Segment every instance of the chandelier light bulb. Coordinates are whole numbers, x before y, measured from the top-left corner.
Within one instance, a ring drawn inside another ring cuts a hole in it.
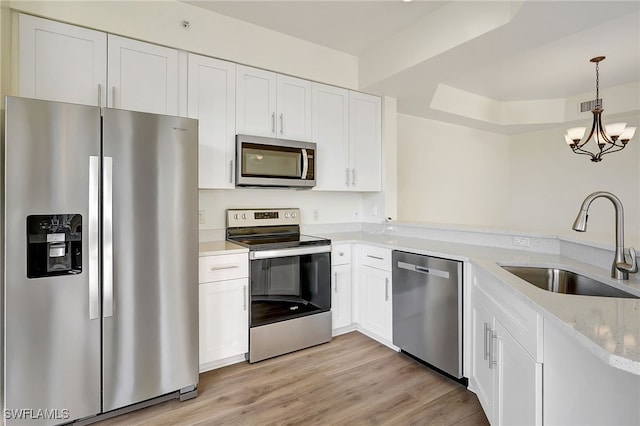
[[[625,144],[630,140],[632,139],[635,133],[636,129],[636,127],[626,127],[622,133],[619,139],[623,142],[621,143]]]
[[[586,129],[586,127],[575,127],[567,130],[567,134],[571,140],[575,141],[577,140],[578,141],[582,139],[585,133]]]
[[[570,146],[574,144],[574,141],[570,138],[568,134],[564,134],[565,142]]]
[[[605,131],[607,135],[608,136],[615,141],[623,132],[625,128],[627,123],[613,123],[611,124],[605,125]]]

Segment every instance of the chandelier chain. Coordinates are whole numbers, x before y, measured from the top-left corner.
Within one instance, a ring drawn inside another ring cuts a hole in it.
[[[600,102],[599,91],[599,62],[596,62],[596,106],[597,108],[601,108]]]

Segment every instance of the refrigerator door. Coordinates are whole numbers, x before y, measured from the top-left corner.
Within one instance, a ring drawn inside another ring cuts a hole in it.
[[[100,109],[94,107],[19,98],[7,97],[5,118],[4,279],[4,416],[7,424],[57,424],[100,413],[100,333],[98,249],[98,182],[100,146]],[[76,239],[73,257],[69,251],[72,237]],[[73,258],[75,269],[67,268]],[[31,219],[33,226],[26,226]]]
[[[198,246],[197,120],[110,109],[105,109],[103,123],[104,157],[103,208],[104,219],[103,228],[104,252],[103,277],[103,410],[108,411],[197,384],[198,380]]]

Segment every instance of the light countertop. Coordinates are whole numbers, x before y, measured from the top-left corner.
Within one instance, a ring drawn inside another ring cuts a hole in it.
[[[501,268],[500,265],[537,266],[553,266],[579,273],[640,296],[640,281],[635,274],[631,280],[623,282],[609,278],[610,271],[558,255],[430,240],[397,236],[390,234],[375,234],[359,232],[318,235],[331,239],[333,243],[364,243],[392,249],[471,262],[474,267],[480,267],[490,273],[506,289],[542,314],[545,321],[550,321],[571,336],[609,365],[640,376],[640,299],[629,299],[561,294],[545,291],[530,284]]]
[[[199,256],[206,256],[226,254],[248,253],[248,248],[223,240],[219,241],[215,241],[199,242]]]

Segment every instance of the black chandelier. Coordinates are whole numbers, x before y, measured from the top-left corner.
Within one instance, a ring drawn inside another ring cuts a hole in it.
[[[593,122],[590,133],[586,139],[582,140],[586,131],[586,127],[576,127],[568,129],[565,135],[565,140],[574,153],[584,155],[590,155],[592,163],[601,161],[603,155],[615,152],[622,150],[633,137],[635,133],[636,127],[626,127],[626,123],[614,123],[604,126],[602,125],[601,116],[603,111],[600,97],[599,96],[599,63],[606,58],[602,56],[591,58],[589,61],[596,64],[596,100],[595,106],[591,111],[593,115]],[[593,137],[598,149],[589,150],[586,146]]]

